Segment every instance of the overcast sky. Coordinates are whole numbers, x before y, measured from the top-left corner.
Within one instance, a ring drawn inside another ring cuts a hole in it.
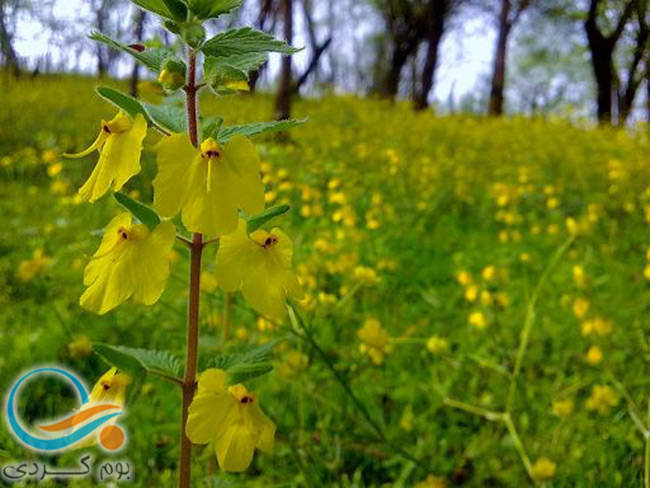
[[[493,56],[494,31],[483,19],[464,23],[456,28],[444,39],[435,88],[435,100],[447,100],[453,90],[454,98],[459,99],[463,95],[475,89],[479,78],[490,72],[491,61]],[[44,55],[49,51],[56,56],[48,46],[48,35],[37,22],[21,21],[18,25],[18,33],[15,45],[20,56],[31,59]],[[88,2],[83,0],[55,0],[55,16],[61,20],[78,18],[80,13],[88,10]],[[79,66],[87,68],[89,72],[95,69],[95,58],[86,52],[79,61]],[[296,55],[296,64],[304,63],[305,52]],[[301,41],[301,29],[297,28],[297,44]],[[124,21],[130,22],[131,17],[127,16]]]

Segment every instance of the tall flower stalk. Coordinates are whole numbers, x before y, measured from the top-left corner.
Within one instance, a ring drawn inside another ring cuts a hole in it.
[[[121,109],[111,122],[101,121],[99,136],[87,150],[66,156],[79,159],[97,151],[100,155],[96,168],[80,191],[92,203],[111,192],[126,211],[115,217],[107,227],[101,245],[86,267],[84,282],[87,287],[80,304],[98,314],[108,313],[127,300],[151,306],[162,296],[169,274],[169,253],[175,238],[189,248],[190,257],[187,311],[187,339],[184,364],[170,352],[136,349],[119,345],[95,344],[96,352],[131,379],[130,388],[136,390],[148,374],[153,374],[182,387],[182,406],[179,460],[179,487],[186,488],[191,485],[193,443],[212,445],[222,470],[244,472],[252,462],[256,449],[269,454],[273,446],[275,427],[259,406],[259,398],[241,382],[270,372],[270,345],[206,359],[207,369],[199,375],[198,364],[202,259],[208,243],[221,243],[216,256],[218,280],[224,292],[224,303],[230,323],[233,301],[239,291],[259,314],[281,320],[286,313],[286,298],[302,298],[302,289],[292,269],[293,246],[288,236],[276,227],[266,231],[264,226],[290,209],[286,205],[264,209],[264,187],[260,175],[261,162],[250,136],[287,129],[301,122],[291,120],[225,127],[222,117],[199,117],[198,92],[207,87],[217,96],[233,95],[248,89],[248,74],[266,62],[268,52],[293,53],[295,49],[265,33],[244,27],[224,31],[207,40],[203,23],[240,7],[242,0],[133,0],[136,5],[161,17],[165,27],[181,39],[185,56],[178,55],[172,47],[152,48],[142,45],[125,45],[100,33],[91,34],[93,39],[127,53],[156,73],[165,92],[185,91],[184,111],[172,104],[148,105],[108,87],[97,87],[98,94]],[[161,134],[162,140],[156,145],[158,172],[153,182],[154,198],[153,208],[119,191],[139,172],[142,141],[150,127]],[[203,61],[202,80],[198,81],[198,62]],[[223,341],[226,346],[228,332],[224,328]],[[189,238],[182,235],[183,228],[191,234]]]

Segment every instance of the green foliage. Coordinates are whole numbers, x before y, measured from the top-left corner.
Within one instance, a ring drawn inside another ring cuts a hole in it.
[[[235,384],[250,380],[266,374],[271,371],[274,367],[269,363],[273,347],[280,341],[275,340],[267,343],[261,346],[254,346],[241,348],[241,350],[227,355],[222,355],[212,359],[208,360],[206,368],[218,368],[227,371],[230,377],[231,383]]]
[[[292,54],[300,51],[300,49],[293,48],[283,41],[275,39],[272,35],[246,27],[233,29],[218,34],[204,43],[201,49],[203,53],[209,56],[220,57],[228,57],[234,55],[241,55],[250,53],[273,52],[277,52],[285,54]]]
[[[101,32],[94,32],[88,37],[92,40],[103,43],[114,49],[122,51],[130,55],[152,71],[156,73],[160,71],[163,62],[169,55],[172,51],[168,48],[156,48],[148,47],[142,52],[139,51],[112,39]]]
[[[143,9],[154,13],[164,18],[171,20],[178,20],[170,10],[168,6],[168,2],[174,4],[174,11],[178,12],[181,7],[177,4],[183,3],[179,0],[131,0],[137,5]]]
[[[166,351],[141,349],[122,346],[112,346],[104,344],[95,344],[94,347],[95,352],[112,365],[125,372],[134,378],[144,375],[148,373],[161,375],[174,379],[179,379],[182,374],[182,363],[177,357]]]
[[[150,118],[157,124],[168,131],[175,133],[182,133],[187,131],[187,127],[186,116],[184,108],[173,103],[166,103],[159,105],[150,104],[146,102],[142,104]]]
[[[222,127],[218,135],[219,141],[226,142],[234,136],[241,135],[248,137],[265,134],[280,132],[296,127],[305,123],[308,120],[307,119],[295,120],[291,119],[280,121],[276,121],[247,124]]]
[[[147,206],[131,198],[126,194],[118,192],[119,193],[114,193],[114,198],[124,207],[137,219],[151,230],[153,230],[162,221],[154,210]]]
[[[288,212],[291,208],[291,206],[287,204],[282,204],[284,205],[279,205],[266,209],[260,214],[251,217],[247,219],[247,231],[249,234],[253,232],[258,229],[271,220],[284,214]]]
[[[198,18],[202,20],[219,17],[220,15],[228,13],[238,8],[243,4],[243,0],[187,0],[187,4],[190,11]]]
[[[104,86],[100,86],[95,89],[101,97],[110,102],[125,112],[132,117],[136,117],[139,113],[144,116],[148,123],[152,123],[151,119],[141,103],[136,99],[117,90]]]

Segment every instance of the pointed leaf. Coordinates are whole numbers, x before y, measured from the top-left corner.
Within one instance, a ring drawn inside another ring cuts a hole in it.
[[[132,0],[136,5],[145,10],[147,10],[165,18],[172,20],[175,20],[174,16],[169,10],[163,0]]]
[[[92,40],[103,43],[114,49],[123,51],[130,55],[140,62],[148,68],[156,73],[160,71],[162,63],[167,56],[172,53],[172,50],[167,48],[152,48],[146,47],[143,51],[139,51],[112,39],[101,32],[94,32],[88,37]]]
[[[218,34],[209,40],[205,42],[201,49],[204,54],[211,56],[227,56],[250,53],[269,52],[277,52],[287,54],[292,54],[301,50],[289,46],[286,42],[276,39],[271,35],[264,32],[255,30],[249,27],[233,29]]]
[[[174,19],[179,22],[183,22],[187,20],[187,7],[182,1],[178,0],[162,0],[168,10],[172,15]]]
[[[247,231],[249,234],[260,228],[262,226],[267,222],[287,212],[291,209],[291,206],[287,204],[283,204],[269,208],[264,211],[260,214],[250,217],[247,221]]]
[[[142,376],[148,373],[157,374],[161,374],[179,382],[182,374],[182,363],[177,357],[166,351],[132,348],[121,346],[113,346],[105,344],[95,344],[93,347],[96,353],[103,357],[106,361],[129,374],[133,373],[137,375]]]
[[[291,119],[286,120],[238,125],[223,127],[219,133],[219,140],[222,142],[226,142],[235,135],[243,135],[249,137],[255,135],[265,134],[279,132],[304,124],[308,119],[297,120]]]
[[[184,108],[176,105],[169,104],[155,105],[146,103],[142,103],[143,106],[148,114],[157,124],[170,131],[176,133],[183,133],[187,131],[186,114]]]
[[[236,54],[238,55],[216,57],[212,56],[206,56],[204,60],[204,71],[206,78],[211,78],[219,74],[222,67],[227,66],[227,67],[248,73],[249,72],[257,69],[267,62],[268,58],[267,53],[252,52],[254,53]]]
[[[97,93],[103,98],[115,105],[121,109],[132,117],[136,117],[139,113],[144,116],[148,123],[151,123],[151,119],[140,102],[134,98],[111,88],[101,86],[96,88]]]
[[[143,364],[131,355],[127,354],[112,346],[101,344],[94,344],[93,347],[94,352],[96,353],[112,366],[114,366],[128,375],[133,379],[139,378],[147,374]]]
[[[269,363],[271,356],[272,349],[279,341],[272,341],[261,346],[252,346],[231,354],[219,356],[209,361],[207,367],[223,369],[229,373],[233,384],[239,383],[265,374],[272,370],[272,365]]]
[[[147,206],[131,198],[123,193],[115,193],[114,196],[117,201],[123,206],[136,218],[150,229],[153,230],[162,221],[154,210]]]
[[[188,7],[192,13],[196,15],[200,19],[205,20],[210,18],[214,18],[238,8],[243,4],[243,0],[187,0]]]

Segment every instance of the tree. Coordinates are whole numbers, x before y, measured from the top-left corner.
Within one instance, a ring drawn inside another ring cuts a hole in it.
[[[135,40],[140,43],[143,39],[146,16],[145,10],[136,9],[134,17],[134,30]],[[140,68],[140,64],[135,60],[133,67],[130,82],[130,93],[133,97],[137,97],[138,93],[138,88]]]
[[[628,0],[619,8],[620,12],[614,11],[601,0],[590,0],[588,13],[584,25],[590,51],[592,67],[597,89],[597,118],[601,124],[611,124],[613,120],[613,97],[616,75],[614,60],[615,49],[624,32],[626,26],[632,17],[637,6],[637,0]],[[601,17],[608,19],[614,19],[613,29],[608,35],[599,23]]]
[[[311,0],[303,0],[302,2],[306,31],[307,29],[307,37],[309,41],[311,53],[311,58],[304,72],[298,78],[292,87],[295,94],[299,93],[300,89],[309,78],[312,73],[316,72],[321,58],[332,42],[334,36],[331,32],[323,42],[319,42],[316,33],[316,23],[313,17],[313,6]]]
[[[505,87],[508,41],[514,27],[519,20],[522,14],[531,5],[531,0],[501,0],[500,11],[498,18],[498,30],[496,42],[488,110],[489,115],[494,116],[499,116],[503,114],[504,108],[504,93]]]
[[[291,103],[293,91],[292,86],[292,66],[291,57],[287,56],[283,56],[281,63],[280,81],[276,100],[275,119],[281,120],[290,118],[291,112]],[[293,42],[293,0],[281,0],[281,4],[283,20],[283,29],[284,39],[290,46]]]

